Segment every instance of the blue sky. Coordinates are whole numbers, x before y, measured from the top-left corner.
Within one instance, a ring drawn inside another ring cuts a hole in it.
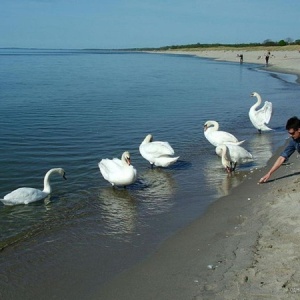
[[[268,39],[275,41],[288,38],[300,39],[300,0],[169,0],[1,0],[0,9],[0,47],[72,48],[99,48],[103,49],[114,48],[157,47],[169,45],[174,45],[200,43],[227,43],[232,44],[257,42],[261,43]]]

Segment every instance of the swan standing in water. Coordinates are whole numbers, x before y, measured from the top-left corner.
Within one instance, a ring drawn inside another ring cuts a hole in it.
[[[98,164],[101,173],[105,180],[106,180],[112,184],[112,186],[121,186],[125,187],[135,182],[137,177],[137,172],[135,168],[131,164],[130,153],[126,150],[122,155],[121,160],[117,158],[109,159],[102,159]]]
[[[61,168],[54,168],[49,170],[46,174],[44,178],[44,187],[43,191],[35,188],[26,187],[22,187],[17,189],[6,195],[5,195],[3,199],[0,199],[5,205],[11,205],[26,204],[44,199],[50,194],[52,190],[50,184],[50,177],[53,173],[57,173],[61,175],[64,179],[66,179],[65,175],[65,171]]]
[[[238,141],[238,139],[233,135],[227,132],[223,131],[219,131],[219,123],[215,121],[209,120],[211,121],[207,121],[204,125],[204,134],[206,138],[210,143],[216,147],[216,146],[221,145],[225,143],[230,143],[238,145],[242,144],[245,141]]]
[[[140,153],[142,157],[149,161],[152,169],[153,165],[160,167],[167,167],[171,165],[176,162],[179,158],[179,156],[177,157],[171,157],[175,153],[173,149],[169,143],[167,142],[157,141],[153,141],[153,136],[150,134],[148,134],[140,145],[139,148]]]
[[[225,144],[217,146],[215,150],[217,155],[221,157],[222,161],[222,164],[228,173],[235,171],[237,164],[241,164],[253,161],[253,157],[252,154],[242,147],[238,145],[228,144]]]
[[[253,92],[250,97],[255,97],[257,98],[257,102],[250,108],[249,112],[249,116],[250,120],[255,128],[258,129],[258,132],[261,133],[261,131],[268,131],[273,130],[265,125],[269,123],[272,115],[272,103],[267,101],[265,101],[264,106],[257,110],[256,109],[261,105],[262,101],[261,97],[257,92]]]

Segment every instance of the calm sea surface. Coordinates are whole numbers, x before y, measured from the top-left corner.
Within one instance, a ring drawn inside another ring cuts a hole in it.
[[[299,106],[300,89],[295,76],[267,72],[252,65],[211,61],[189,56],[103,51],[77,51],[2,49],[0,53],[0,126],[1,148],[0,197],[21,186],[43,188],[43,179],[46,172],[53,167],[63,167],[67,174],[67,182],[55,174],[51,181],[53,189],[50,204],[42,201],[31,204],[8,207],[0,204],[0,299],[82,299],[109,279],[152,253],[167,238],[178,230],[203,214],[209,204],[218,198],[229,193],[232,188],[243,181],[252,169],[264,166],[276,149],[283,144],[287,135],[284,129],[286,119],[298,113],[295,108]],[[231,132],[241,140],[245,139],[244,147],[250,151],[256,159],[253,163],[239,167],[235,176],[228,178],[222,168],[220,159],[215,155],[214,148],[203,136],[203,124],[208,120],[218,120],[222,130]],[[97,163],[103,158],[120,157],[125,150],[130,151],[133,164],[138,172],[138,181],[126,189],[114,189],[102,178]],[[152,133],[155,140],[169,141],[180,158],[176,164],[166,169],[150,169],[149,163],[141,157],[137,148],[148,133]],[[249,95],[254,91],[259,92],[263,99],[273,101],[274,113],[270,125],[275,130],[258,136],[248,117],[248,110],[256,101]]]

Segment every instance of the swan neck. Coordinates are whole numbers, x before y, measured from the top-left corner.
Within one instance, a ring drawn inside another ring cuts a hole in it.
[[[213,123],[214,127],[214,130],[217,131],[219,130],[219,123],[215,122]]]
[[[47,172],[44,178],[44,188],[43,192],[47,193],[51,193],[50,177],[50,176],[53,172],[55,170],[51,170]]]
[[[153,139],[152,134],[151,136],[150,134],[146,136],[142,143],[143,144],[149,143],[152,142]]]
[[[260,95],[258,94],[256,95],[257,101],[255,105],[255,107],[257,107],[261,104],[262,100]]]
[[[228,159],[227,152],[227,148],[226,146],[222,146],[221,149],[222,149],[222,153],[221,157],[222,163],[224,166],[229,166],[230,164],[230,160]]]
[[[212,131],[218,131],[219,129],[219,123],[215,121],[209,121],[208,126],[206,130],[207,132],[207,130]]]
[[[124,152],[122,155],[121,160],[124,166],[125,164],[126,166],[131,164],[130,157],[128,153]]]

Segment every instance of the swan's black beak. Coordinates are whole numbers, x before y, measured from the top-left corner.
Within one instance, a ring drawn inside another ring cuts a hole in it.
[[[63,177],[66,181],[67,180],[66,175],[64,172]]]

